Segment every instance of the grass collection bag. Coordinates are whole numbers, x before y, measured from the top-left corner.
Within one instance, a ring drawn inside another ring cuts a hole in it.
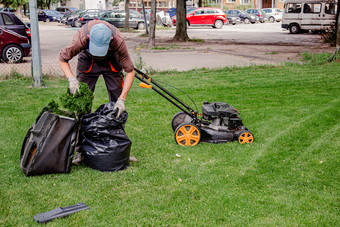
[[[26,135],[22,146],[20,158],[20,166],[25,175],[29,176],[56,173],[66,173],[70,171],[73,155],[77,130],[77,123],[75,119],[54,114],[48,111],[46,111],[40,116],[28,131]]]

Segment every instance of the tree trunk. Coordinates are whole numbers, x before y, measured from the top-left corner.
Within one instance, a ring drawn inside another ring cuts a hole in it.
[[[329,62],[333,61],[337,59],[338,54],[340,54],[340,14],[339,9],[340,5],[340,1],[338,1],[337,11],[336,20],[335,28],[336,30],[336,41],[335,39],[336,47],[335,52],[333,54],[328,60]]]
[[[337,14],[336,25],[336,52],[339,53],[340,51],[340,11],[339,13],[340,9],[340,1],[338,0]]]
[[[23,7],[23,11],[25,16],[27,16],[27,4],[24,4]]]
[[[51,1],[52,0],[46,0],[47,8],[50,9]]]
[[[129,22],[130,18],[129,11],[129,0],[125,0],[125,27],[124,27],[126,32],[127,31],[129,30]]]
[[[151,48],[155,46],[155,37],[156,21],[156,0],[151,0],[151,9],[150,26],[149,43],[148,47]]]
[[[23,19],[22,6],[20,2],[18,2],[17,11],[16,9],[15,15],[22,20]]]
[[[173,38],[174,41],[183,41],[185,42],[189,40],[189,38],[187,34],[187,30],[186,13],[186,0],[177,0],[176,7],[177,8],[176,13],[176,33],[174,37]]]

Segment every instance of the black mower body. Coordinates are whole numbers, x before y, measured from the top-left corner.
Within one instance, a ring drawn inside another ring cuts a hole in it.
[[[235,107],[231,106],[226,103],[222,102],[214,102],[208,103],[210,102],[205,101],[202,106],[202,108],[203,118],[206,120],[210,120],[213,118],[233,117],[237,117],[240,114]]]
[[[202,117],[203,119],[201,125],[201,142],[217,143],[221,143],[230,141],[237,140],[239,135],[244,132],[251,132],[244,125],[243,127],[242,119],[239,117],[240,113],[235,107],[231,106],[226,103],[222,102],[210,102],[205,101],[202,106]]]

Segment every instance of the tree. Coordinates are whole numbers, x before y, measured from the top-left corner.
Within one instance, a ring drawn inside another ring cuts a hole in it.
[[[11,7],[9,6],[12,5],[14,1],[12,0],[0,0],[0,2],[3,6],[4,5],[5,8]]]
[[[156,20],[156,0],[151,0],[151,9],[150,26],[149,43],[149,48],[154,47],[155,45],[155,36]]]
[[[52,0],[46,0],[46,4],[48,9],[50,9],[51,1]]]
[[[337,60],[336,59],[338,54],[340,54],[340,11],[339,13],[340,5],[340,1],[338,0],[337,12],[336,19],[336,26],[335,24],[336,32],[336,48],[334,54],[330,57],[329,61]]]
[[[183,41],[185,42],[189,40],[189,38],[187,34],[187,30],[186,11],[186,0],[177,0],[176,7],[177,8],[176,13],[176,33],[174,37],[173,38],[174,41]]]
[[[340,11],[339,13],[340,9],[340,1],[338,0],[338,5],[337,16],[336,29],[337,27],[336,42],[336,50],[339,54],[340,50]]]
[[[340,9],[340,1],[338,0],[337,14],[336,25],[336,49],[335,54],[340,53],[340,11],[339,13]]]
[[[125,27],[124,27],[127,32],[129,29],[129,18],[130,20],[129,16],[130,18],[129,11],[129,0],[125,0]]]

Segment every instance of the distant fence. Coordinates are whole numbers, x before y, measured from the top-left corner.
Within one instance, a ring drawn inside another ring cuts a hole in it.
[[[32,76],[31,73],[31,58],[24,58],[24,62],[23,63],[11,64],[3,62],[0,63],[0,77],[6,76],[10,75],[14,73],[17,73],[24,76]],[[48,62],[44,61],[43,56],[42,58],[42,74],[48,76],[56,76],[54,77],[64,76],[63,72],[62,72],[56,58],[55,62],[48,61]],[[76,74],[77,58],[75,58],[70,61],[69,62],[71,69]]]

